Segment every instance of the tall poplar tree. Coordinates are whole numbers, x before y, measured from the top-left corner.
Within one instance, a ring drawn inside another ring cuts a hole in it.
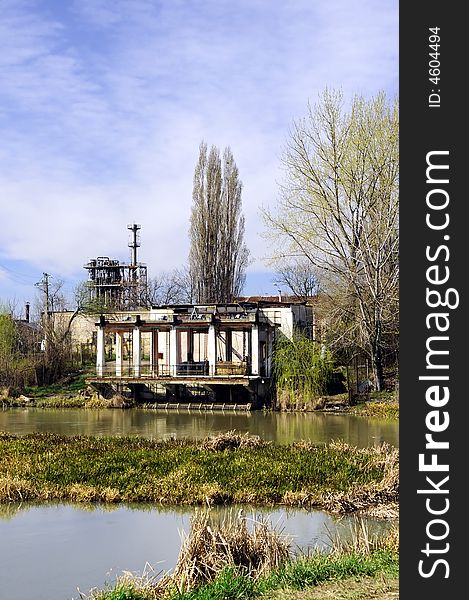
[[[245,273],[249,260],[249,251],[244,241],[245,220],[242,211],[242,202],[241,195],[242,187],[237,166],[229,146],[224,151],[222,160],[218,149],[213,145],[208,153],[207,143],[201,142],[199,149],[199,158],[194,172],[193,191],[193,201],[190,225],[190,235],[191,245],[189,259],[190,271],[196,302],[201,303],[229,302],[241,293],[245,280]]]

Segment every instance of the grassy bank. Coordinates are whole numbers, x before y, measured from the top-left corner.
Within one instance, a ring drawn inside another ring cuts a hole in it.
[[[3,405],[7,407],[66,408],[127,408],[132,406],[138,409],[138,405],[128,400],[124,403],[120,402],[117,398],[105,399],[95,394],[65,392],[55,393],[49,392],[50,396],[43,393],[31,396],[21,395],[15,398],[2,398]],[[324,396],[317,399],[315,407],[310,403],[306,404],[298,402],[295,408],[285,409],[281,412],[311,412],[316,411],[334,412],[338,411],[361,416],[391,419],[399,419],[399,403],[391,400],[369,400],[350,407],[348,403],[348,394],[333,396]],[[146,404],[144,408],[151,406]]]
[[[315,551],[307,556],[293,557],[288,540],[265,522],[256,522],[251,530],[246,526],[246,519],[241,514],[218,525],[210,521],[209,513],[196,513],[192,521],[191,533],[184,539],[174,572],[154,575],[151,571],[142,575],[124,574],[112,585],[103,590],[92,590],[87,600],[249,600],[257,597],[275,600],[318,598],[380,598],[380,590],[398,590],[398,530],[395,526],[385,538],[370,538],[363,522],[358,524],[350,541],[335,540],[329,552]],[[355,596],[337,595],[349,591],[354,588]],[[368,595],[372,589],[375,595]]]
[[[56,499],[84,502],[153,502],[194,505],[201,504],[241,503],[262,505],[269,504],[316,507],[340,513],[350,512],[398,500],[398,450],[387,445],[374,448],[354,448],[340,441],[317,447],[308,442],[299,442],[283,446],[231,432],[201,441],[183,440],[154,441],[137,438],[62,436],[54,434],[31,434],[23,436],[0,433],[0,502],[33,500],[44,501]]]
[[[33,406],[41,408],[82,408],[86,407],[87,400],[89,400],[89,396],[86,392],[85,374],[81,373],[68,376],[59,383],[43,386],[25,386],[22,392],[8,388],[0,390],[0,398],[3,405],[9,407],[22,407]]]
[[[375,400],[370,400],[352,407],[348,411],[349,413],[367,417],[382,418],[396,420],[399,418],[399,402],[392,400],[383,401]]]
[[[86,408],[87,401],[82,395],[62,394],[40,397],[33,397],[22,394],[17,397],[10,397],[3,399],[1,403],[4,407],[19,408],[31,407],[44,408]]]
[[[45,409],[70,408],[84,409],[123,408],[136,408],[137,404],[132,400],[124,399],[118,395],[107,400],[95,392],[91,393],[86,392],[78,395],[64,393],[56,395],[37,397],[30,397],[23,395],[13,398],[2,399],[1,403],[4,407],[17,408],[29,408],[31,407]]]
[[[59,383],[43,386],[26,386],[22,393],[17,392],[13,395],[7,393],[12,391],[5,389],[0,391],[1,404],[5,407],[15,407],[58,408],[120,408],[133,406],[134,402],[129,400],[125,401],[119,396],[108,399],[104,398],[86,384],[86,376],[83,372],[67,377]]]
[[[10,397],[7,389],[0,390],[0,402],[5,407],[69,408],[117,408],[144,407],[148,408],[148,404],[139,404],[131,399],[118,396],[106,399],[87,386],[85,373],[69,376],[60,383],[46,386],[37,386],[25,387],[24,392]],[[350,406],[348,393],[342,393],[331,395],[320,394],[311,390],[305,395],[304,390],[294,386],[287,391],[280,392],[272,408],[284,412],[311,412],[315,411],[334,412],[343,412],[368,417],[399,419],[399,403],[394,392],[371,392],[365,401],[360,401],[354,406]]]

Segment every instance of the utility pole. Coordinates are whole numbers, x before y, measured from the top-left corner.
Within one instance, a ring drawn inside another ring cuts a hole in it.
[[[44,358],[47,359],[48,349],[49,326],[50,324],[49,299],[49,279],[51,275],[43,271],[43,277],[41,281],[36,283],[35,286],[40,288],[43,292],[45,296],[45,309],[44,314],[45,318],[44,323]]]
[[[50,317],[49,310],[49,278],[51,275],[43,271],[43,279],[39,282],[34,285],[38,287],[44,292],[45,296],[45,312],[46,320],[49,321],[49,315]]]

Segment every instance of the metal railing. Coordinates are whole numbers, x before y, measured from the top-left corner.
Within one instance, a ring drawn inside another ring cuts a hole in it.
[[[215,377],[238,376],[245,376],[249,374],[248,365],[247,361],[238,362],[218,361],[215,366],[209,365],[208,361],[203,361],[199,362],[184,362],[173,365],[167,364],[159,364],[158,367],[147,364],[134,365],[124,364],[119,366],[114,363],[112,365],[108,364],[102,367],[96,367],[95,373],[90,373],[90,376],[94,374],[98,377],[103,378],[173,378],[196,377]]]
[[[249,366],[247,361],[234,362],[230,361],[217,361],[215,368],[216,370],[216,375],[223,376],[231,375],[235,375],[244,376],[249,374]]]

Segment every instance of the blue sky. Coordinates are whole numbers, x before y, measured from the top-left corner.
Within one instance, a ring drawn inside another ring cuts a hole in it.
[[[231,146],[243,184],[243,208],[246,219],[246,240],[254,259],[249,269],[246,293],[276,293],[266,258],[270,252],[260,234],[265,230],[258,208],[275,204],[282,175],[280,157],[293,121],[305,115],[308,101],[314,102],[325,86],[342,89],[347,99],[358,93],[368,97],[383,89],[391,96],[398,93],[398,0],[230,0],[0,0],[0,300],[34,301],[43,270],[64,281],[68,289],[87,277],[82,265],[97,255],[129,261],[127,223],[142,224],[140,260],[147,263],[150,276],[185,264],[189,248],[188,232],[194,168],[201,139],[220,148]]]

